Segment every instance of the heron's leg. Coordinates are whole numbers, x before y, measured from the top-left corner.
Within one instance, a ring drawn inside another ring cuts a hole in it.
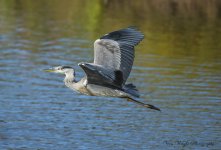
[[[156,107],[155,106],[150,104],[146,104],[137,100],[131,98],[127,98],[128,101],[134,102],[144,107],[157,110],[160,111],[160,109]]]

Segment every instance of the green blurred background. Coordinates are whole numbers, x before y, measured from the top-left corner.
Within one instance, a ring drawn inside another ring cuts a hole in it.
[[[141,49],[143,53],[155,53],[168,56],[187,55],[196,56],[199,61],[218,59],[220,57],[221,39],[221,1],[219,0],[135,0],[68,0],[39,0],[35,1],[27,0],[0,0],[0,6],[1,16],[0,20],[6,20],[6,22],[0,22],[0,27],[5,30],[0,32],[6,32],[13,29],[12,27],[8,28],[6,26],[13,24],[15,27],[20,25],[29,30],[29,32],[22,33],[32,38],[33,31],[39,30],[39,32],[43,32],[46,34],[54,34],[56,37],[55,28],[64,30],[63,31],[64,36],[70,37],[75,35],[79,32],[85,33],[90,40],[95,39],[104,33],[114,30],[132,25],[139,27],[145,34],[146,38],[141,45]],[[18,22],[17,18],[22,18],[22,22]],[[76,28],[78,28],[83,31],[77,31]],[[72,32],[69,31],[73,28]],[[85,34],[79,34],[83,36]]]

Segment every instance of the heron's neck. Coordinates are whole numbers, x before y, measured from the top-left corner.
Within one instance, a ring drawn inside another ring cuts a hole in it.
[[[75,81],[75,77],[74,72],[69,72],[65,74],[65,76],[64,81],[67,86],[70,84],[77,82]]]

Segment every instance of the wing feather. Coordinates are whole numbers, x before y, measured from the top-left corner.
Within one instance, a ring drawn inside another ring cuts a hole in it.
[[[134,59],[134,48],[144,37],[144,35],[139,31],[136,28],[130,27],[123,29],[109,33],[103,36],[99,39],[95,41],[94,46],[94,64],[99,65],[103,66],[102,67],[114,70],[119,70],[123,73],[122,84],[124,84],[125,83],[131,71]]]
[[[79,63],[78,65],[85,71],[87,78],[88,83],[93,84],[105,86],[113,87],[121,89],[122,87],[123,75],[121,71],[119,70],[114,70],[114,71],[111,69],[101,67],[103,66],[93,64],[91,63]]]

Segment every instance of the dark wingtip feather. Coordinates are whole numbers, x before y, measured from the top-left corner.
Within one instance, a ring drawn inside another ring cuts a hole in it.
[[[144,35],[139,29],[137,26],[129,26],[126,28],[131,29],[138,32],[144,36]]]
[[[115,71],[115,81],[114,82],[119,85],[123,85],[122,84],[124,80],[123,79],[123,72],[119,70],[115,70],[114,73]]]
[[[114,31],[104,35],[105,36],[100,37],[100,39],[111,39],[116,41],[121,40],[121,38],[125,36],[126,38],[128,35],[129,32],[129,36],[135,36],[131,38],[134,39],[132,38],[137,38],[139,39],[138,42],[134,43],[134,45],[136,45],[144,38],[144,34],[135,26],[129,26],[129,27]]]

